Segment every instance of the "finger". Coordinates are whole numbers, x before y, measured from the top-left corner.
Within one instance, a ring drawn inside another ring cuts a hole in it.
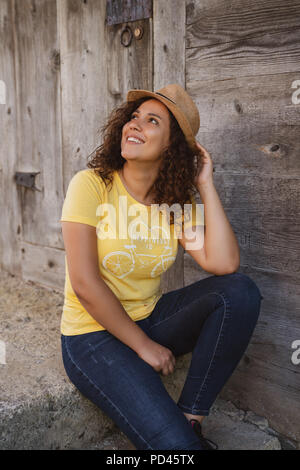
[[[200,148],[202,155],[202,156],[206,157],[210,157],[210,155],[208,151],[202,146]]]
[[[171,373],[173,373],[175,364],[174,365],[174,361],[172,360],[169,365],[170,374]]]
[[[170,361],[167,366],[166,368],[167,372],[167,375],[171,373],[173,373],[174,369],[174,367],[172,361]]]

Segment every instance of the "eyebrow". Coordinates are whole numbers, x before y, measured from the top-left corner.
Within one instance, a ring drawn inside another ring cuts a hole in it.
[[[149,113],[146,115],[152,115],[157,117],[162,120],[162,118],[158,115],[154,113]],[[139,113],[140,111],[141,110],[137,110],[133,112]]]

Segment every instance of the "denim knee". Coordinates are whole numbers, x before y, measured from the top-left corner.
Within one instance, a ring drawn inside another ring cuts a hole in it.
[[[263,297],[257,285],[253,279],[247,275],[243,273],[235,273],[236,281],[238,284],[241,295],[235,296],[235,300],[241,307],[246,314],[245,321],[247,318],[247,323],[251,324],[252,326],[256,324],[258,320],[260,313],[260,309],[261,301]]]
[[[249,293],[250,297],[254,300],[257,296],[258,301],[259,300],[263,299],[263,297],[260,291],[260,290],[255,282],[251,277],[246,274],[240,272],[236,272],[229,275],[235,279],[235,282],[238,282],[238,284],[240,288],[240,292],[247,293]]]

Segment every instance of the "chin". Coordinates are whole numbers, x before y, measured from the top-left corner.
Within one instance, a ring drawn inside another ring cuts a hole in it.
[[[121,151],[121,156],[122,156],[124,160],[129,161],[133,160],[138,158],[137,155],[131,154],[126,153],[125,156]]]
[[[130,159],[135,158],[137,158],[141,155],[139,154],[134,151],[131,152],[130,150],[126,149],[127,150],[122,149],[121,152],[121,156],[126,159],[128,158]]]

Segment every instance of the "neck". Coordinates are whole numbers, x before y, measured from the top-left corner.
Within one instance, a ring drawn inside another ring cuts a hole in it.
[[[149,204],[153,201],[154,194],[153,193],[152,187],[157,177],[157,172],[152,169],[141,169],[134,167],[130,167],[126,162],[123,167],[120,171],[121,176],[124,184],[129,193],[137,200],[142,203]]]

